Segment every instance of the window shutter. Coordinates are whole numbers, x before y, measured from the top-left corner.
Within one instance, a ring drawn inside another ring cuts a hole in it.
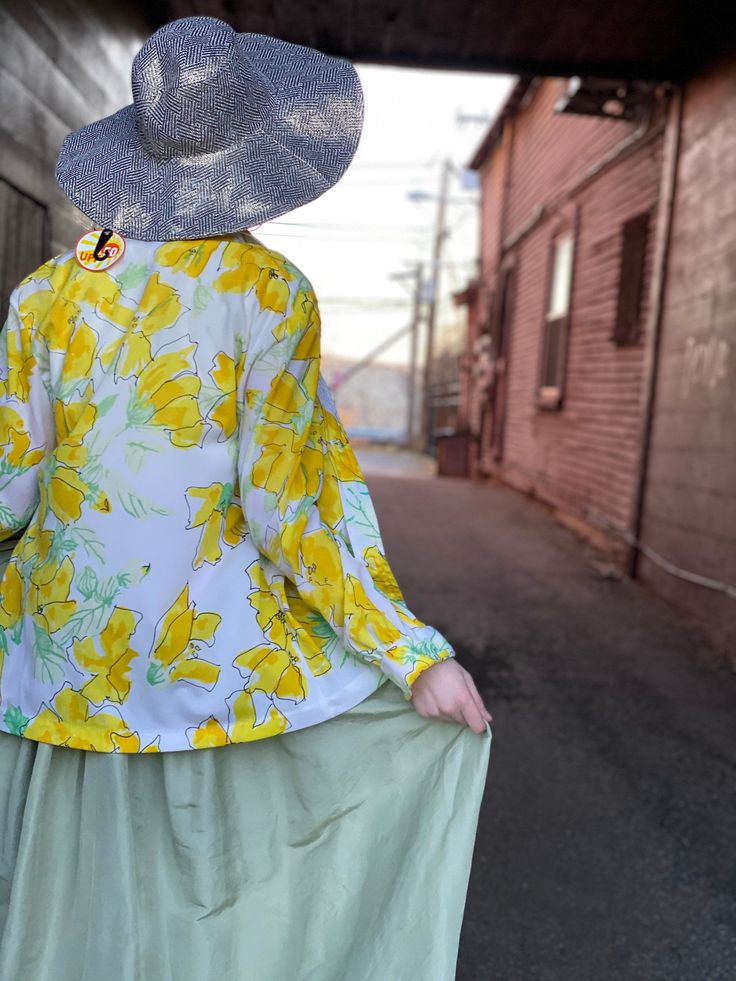
[[[620,345],[636,343],[639,338],[644,276],[650,217],[648,212],[636,216],[623,224],[620,273],[616,321],[611,339]]]

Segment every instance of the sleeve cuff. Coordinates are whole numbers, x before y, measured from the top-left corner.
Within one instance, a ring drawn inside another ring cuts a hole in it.
[[[410,701],[413,694],[412,688],[416,680],[423,672],[436,664],[455,656],[455,652],[450,646],[431,656],[420,656],[412,664],[402,663],[392,659],[385,654],[382,659],[381,669],[401,690],[406,701]]]

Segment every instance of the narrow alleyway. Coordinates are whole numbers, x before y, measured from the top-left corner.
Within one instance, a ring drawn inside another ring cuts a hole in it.
[[[735,981],[736,966],[736,677],[700,636],[661,601],[634,584],[601,577],[585,547],[537,505],[508,489],[452,478],[431,476],[409,455],[404,476],[395,456],[388,472],[381,453],[358,450],[375,502],[388,555],[412,610],[447,634],[464,665],[474,674],[493,713],[493,744],[461,944],[457,981]]]

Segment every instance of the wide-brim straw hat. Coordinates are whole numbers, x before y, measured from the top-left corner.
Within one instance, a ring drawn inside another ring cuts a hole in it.
[[[207,16],[176,19],[158,29],[144,44],[132,63],[133,104],[71,133],[63,140],[55,177],[74,204],[97,225],[141,240],[193,239],[234,233],[273,219],[320,196],[342,177],[357,149],[362,129],[364,106],[359,76],[349,61],[266,35],[235,32],[227,22]]]

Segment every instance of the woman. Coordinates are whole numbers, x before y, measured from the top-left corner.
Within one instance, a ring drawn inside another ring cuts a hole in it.
[[[132,65],[134,104],[65,138],[56,175],[69,197],[98,227],[26,278],[13,293],[0,348],[0,531],[7,540],[25,528],[0,583],[3,668],[0,683],[0,777],[7,802],[0,815],[0,976],[20,981],[140,981],[249,977],[273,981],[445,981],[453,976],[475,829],[490,751],[489,712],[446,639],[410,612],[388,564],[368,489],[320,372],[320,325],[316,297],[304,273],[244,230],[319,196],[340,178],[357,149],[364,110],[358,77],[349,63],[266,36],[236,33],[220,19],[194,17],[171,22],[149,38]]]

